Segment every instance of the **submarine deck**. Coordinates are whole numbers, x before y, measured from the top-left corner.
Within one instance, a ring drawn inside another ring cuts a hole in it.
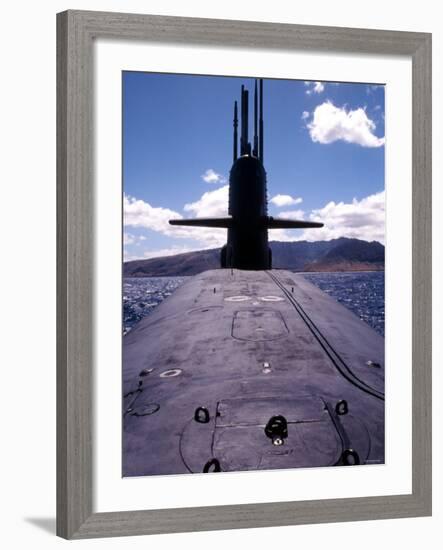
[[[123,476],[196,472],[284,468],[384,462],[384,339],[358,317],[306,280],[302,275],[284,271],[249,271],[219,269],[202,273],[189,280],[123,338]],[[287,423],[287,433],[277,441],[266,435],[265,430],[270,418],[282,415]],[[343,462],[345,452],[351,453],[352,462]]]

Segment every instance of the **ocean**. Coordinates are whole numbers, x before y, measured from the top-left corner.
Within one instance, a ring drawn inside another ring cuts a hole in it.
[[[315,273],[303,274],[310,282],[355,313],[360,318],[384,336],[385,307],[384,292],[384,272],[354,272],[350,273]],[[123,282],[123,334],[129,332],[140,320],[153,311],[154,308],[186,281],[189,277],[151,277],[147,278],[125,278]]]
[[[303,276],[337,301],[355,313],[361,319],[367,323],[384,337],[385,312],[384,271],[377,272],[322,273],[315,273],[303,274]]]
[[[143,318],[153,311],[153,309],[185,282],[189,277],[146,277],[141,278],[123,278],[123,335],[128,332]]]

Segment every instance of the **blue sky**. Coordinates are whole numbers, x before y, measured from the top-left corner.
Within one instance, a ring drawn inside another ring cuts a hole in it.
[[[225,215],[227,208],[227,182],[232,162],[232,124],[234,100],[239,100],[241,84],[246,85],[252,95],[254,80],[243,78],[123,72],[123,166],[125,259],[146,258],[218,246],[224,244],[226,229],[170,227],[167,222],[169,218]],[[276,216],[321,220],[326,224],[324,229],[270,231],[270,240],[328,240],[342,235],[384,242],[384,87],[375,85],[264,79],[264,163],[268,179],[269,214]]]

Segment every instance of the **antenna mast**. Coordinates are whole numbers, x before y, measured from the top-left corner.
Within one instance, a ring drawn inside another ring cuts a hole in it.
[[[234,119],[233,124],[234,128],[233,147],[233,159],[234,163],[237,160],[238,156],[238,129],[237,131],[238,125],[238,118],[237,101],[235,101],[234,104]]]
[[[263,79],[259,79],[259,112],[260,110],[259,119],[259,159],[263,165],[264,156],[263,137],[264,139],[263,126]]]
[[[258,158],[258,137],[257,132],[258,126],[257,119],[258,115],[257,100],[257,79],[255,80],[254,99],[254,137],[253,156],[257,158]]]
[[[240,154],[243,155],[250,154],[250,146],[248,142],[248,112],[249,92],[242,85],[242,92],[241,97],[242,101],[241,108],[241,141]]]

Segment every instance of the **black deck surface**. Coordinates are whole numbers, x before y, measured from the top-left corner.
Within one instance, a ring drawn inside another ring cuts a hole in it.
[[[384,339],[356,316],[299,275],[284,271],[247,271],[221,269],[205,272],[189,280],[123,338],[123,476],[202,472],[205,466],[211,471],[219,465],[222,471],[327,466],[349,462],[384,463]],[[268,420],[281,414],[287,422],[287,435],[280,446],[264,433]],[[347,415],[335,413],[335,407],[340,400],[346,400]],[[208,409],[198,414],[199,423],[193,418],[197,407]]]

